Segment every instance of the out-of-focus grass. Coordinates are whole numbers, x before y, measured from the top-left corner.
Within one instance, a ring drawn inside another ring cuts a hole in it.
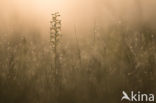
[[[131,90],[135,91],[139,90],[143,92],[148,92],[152,93],[156,91],[155,80],[156,73],[155,69],[156,65],[156,32],[147,26],[140,26],[140,29],[128,28],[125,24],[115,25],[109,27],[108,31],[98,31],[98,37],[96,34],[96,41],[93,42],[91,38],[83,38],[83,40],[79,39],[79,46],[81,53],[81,66],[79,61],[78,52],[75,42],[70,40],[62,39],[62,45],[59,51],[61,55],[60,59],[61,75],[61,89],[56,90],[57,84],[54,84],[55,77],[53,74],[53,57],[53,53],[50,48],[49,41],[46,41],[40,37],[34,38],[34,32],[22,36],[17,33],[21,33],[16,31],[16,35],[9,36],[1,34],[0,37],[0,103],[103,103],[107,102],[112,103],[119,103],[121,98],[121,90],[131,91]]]

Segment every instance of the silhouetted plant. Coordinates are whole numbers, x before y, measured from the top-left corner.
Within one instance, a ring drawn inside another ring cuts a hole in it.
[[[60,16],[59,12],[55,12],[57,13],[52,14],[52,20],[50,22],[51,25],[50,30],[50,43],[52,50],[54,54],[54,78],[55,86],[58,88],[55,88],[57,92],[58,92],[57,90],[60,89],[60,84],[61,86],[60,81],[61,77],[60,68],[60,63],[59,59],[58,46],[60,42],[61,32],[61,23]]]

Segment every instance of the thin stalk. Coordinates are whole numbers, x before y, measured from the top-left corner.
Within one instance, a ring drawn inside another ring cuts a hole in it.
[[[74,26],[75,38],[76,42],[78,51],[78,55],[80,64],[80,67],[82,62],[81,61],[81,53],[79,45],[78,37],[77,36],[77,32],[76,25]]]

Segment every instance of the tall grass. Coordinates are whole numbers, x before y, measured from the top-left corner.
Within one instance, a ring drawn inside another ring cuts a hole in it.
[[[50,39],[56,41],[51,41],[52,50],[49,46],[49,41],[44,40],[42,37],[34,38],[33,37],[35,31],[29,32],[32,35],[20,35],[21,31],[15,32],[16,35],[0,35],[0,103],[107,103],[105,102],[114,103],[120,103],[121,96],[121,91],[124,90],[128,91],[135,90],[140,90],[143,92],[152,92],[152,93],[156,91],[155,85],[156,75],[155,66],[156,68],[156,31],[151,29],[148,25],[143,25],[139,28],[135,29],[124,23],[118,24],[114,23],[109,27],[107,31],[99,30],[95,31],[100,35],[96,35],[96,42],[93,48],[93,44],[85,41],[92,41],[93,39],[87,38],[79,39],[79,51],[81,51],[78,56],[77,44],[70,40],[61,39],[62,44],[57,50],[56,37],[57,33],[55,28],[53,34],[52,32]],[[61,78],[59,78],[60,84],[54,82],[57,78],[55,70],[59,68],[57,67],[61,68]],[[56,55],[57,53],[61,54],[58,58]],[[61,89],[55,89],[60,86],[61,84]],[[79,62],[81,56],[81,67]],[[59,64],[54,61],[58,61],[61,63]],[[55,16],[58,14],[54,14]]]

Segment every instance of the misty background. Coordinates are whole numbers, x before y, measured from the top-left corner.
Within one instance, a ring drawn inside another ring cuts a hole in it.
[[[123,89],[127,93],[140,91],[142,93],[156,93],[156,69],[155,71],[156,63],[156,4],[156,0],[0,0],[0,102],[3,103],[106,103],[120,103]],[[58,39],[57,56],[55,50],[51,47],[50,40],[55,38],[50,37],[50,21],[53,20],[51,14],[57,12],[59,12],[61,16],[61,31],[62,37]],[[55,62],[57,58],[57,64]],[[58,72],[54,71],[57,69]]]
[[[41,31],[43,36],[48,36],[49,26],[49,22],[51,17],[51,13],[55,12],[57,11],[61,13],[61,15],[63,26],[63,31],[69,32],[65,34],[72,36],[71,35],[73,34],[74,25],[76,25],[80,32],[80,36],[82,36],[86,35],[86,32],[91,33],[96,21],[97,25],[103,28],[107,27],[113,23],[117,23],[122,22],[121,19],[125,21],[131,25],[131,26],[136,27],[142,24],[142,23],[150,25],[154,29],[156,22],[155,24],[155,19],[156,1],[154,0],[146,1],[148,0],[95,0],[61,0],[44,0],[46,1],[40,0],[11,0],[13,1],[5,0],[1,0],[0,7],[1,16],[0,17],[1,25],[0,23],[1,29],[1,33],[3,30],[3,34],[7,32],[10,32],[16,29],[28,29],[23,31],[29,31],[29,29],[34,28],[35,28]]]

